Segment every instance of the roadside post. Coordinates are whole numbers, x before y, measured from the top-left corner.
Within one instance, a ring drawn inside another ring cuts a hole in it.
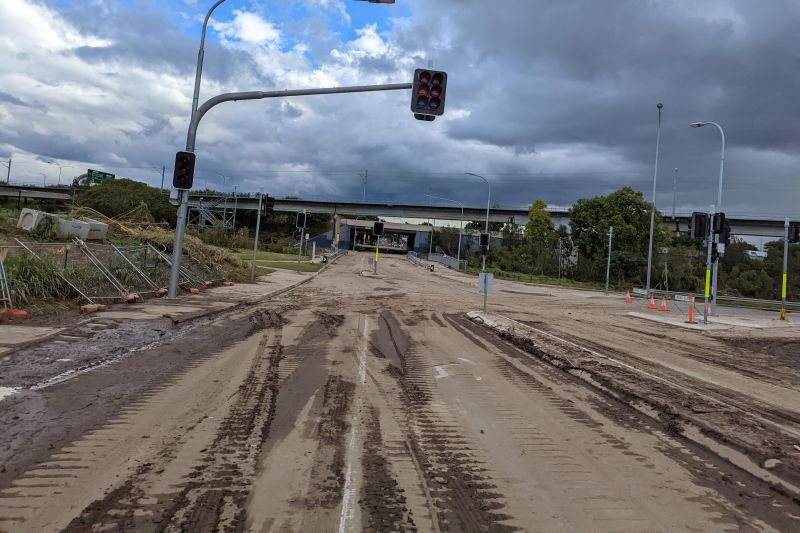
[[[790,221],[788,217],[786,217],[784,225],[784,241],[783,264],[781,299],[782,305],[781,303],[780,320],[788,320],[786,309],[787,299],[786,292],[787,294],[787,283],[788,261],[788,251],[789,237]]]
[[[610,226],[608,234],[609,238],[608,243],[607,271],[606,274],[605,295],[608,296],[609,292],[609,282],[610,276],[611,256],[612,247],[613,231],[613,226]]]
[[[257,222],[255,234],[253,253],[253,257],[251,265],[251,282],[255,280],[256,257],[257,257],[258,246],[260,229],[260,225],[262,208],[263,194],[259,192],[259,201],[257,218]]]
[[[483,309],[484,313],[488,312],[487,311],[487,299],[488,293],[492,290],[494,274],[490,272],[481,272],[479,275],[479,291],[484,295],[483,302],[484,300]]]

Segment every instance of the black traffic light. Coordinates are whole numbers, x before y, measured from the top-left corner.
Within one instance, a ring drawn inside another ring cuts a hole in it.
[[[307,221],[307,216],[305,212],[299,212],[297,213],[296,222],[296,228],[300,230],[305,229]]]
[[[726,245],[730,244],[731,236],[731,226],[729,220],[724,220],[723,226],[722,230],[720,234],[720,241]]]
[[[487,233],[481,233],[480,235],[480,239],[479,243],[481,247],[488,247],[489,245],[489,234]]]
[[[265,195],[262,200],[262,215],[265,215],[270,212],[274,212],[275,198]]]
[[[713,223],[712,221],[713,229],[713,233],[718,234],[723,233],[725,226],[726,218],[724,213],[718,213],[713,216]]]
[[[384,222],[374,222],[373,231],[374,232],[372,232],[374,236],[383,236],[384,234]]]
[[[192,188],[195,167],[196,155],[192,152],[180,151],[182,152],[177,152],[174,168],[173,181],[173,188],[180,189],[188,190]]]
[[[416,69],[414,75],[412,90],[411,109],[417,119],[429,121],[440,115],[444,114],[445,106],[445,98],[447,79],[447,74],[444,72],[425,69]]]
[[[790,243],[796,243],[800,242],[800,222],[791,222],[789,228],[789,239],[788,239]]]
[[[707,213],[699,212],[693,212],[690,225],[690,237],[693,239],[706,239],[708,236],[708,219],[709,215]]]

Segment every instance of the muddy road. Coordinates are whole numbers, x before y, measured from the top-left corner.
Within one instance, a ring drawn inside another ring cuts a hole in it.
[[[66,343],[26,347],[0,361],[0,380],[15,391],[0,401],[0,531],[331,531],[406,532],[553,531],[800,530],[800,401],[795,337],[764,342],[669,329],[654,323],[624,321],[624,308],[598,296],[500,282],[488,316],[466,315],[481,305],[474,280],[428,272],[397,257],[382,258],[378,276],[367,270],[368,253],[344,256],[310,282],[268,302],[178,326],[157,321],[110,325],[98,332],[84,331]],[[54,368],[42,363],[44,354],[62,361]],[[79,361],[81,372],[70,372],[69,361]],[[119,350],[121,334],[127,346],[140,349]],[[110,327],[120,334],[102,335]]]

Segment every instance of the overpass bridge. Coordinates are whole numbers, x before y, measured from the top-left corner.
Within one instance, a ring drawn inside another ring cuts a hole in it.
[[[326,213],[335,218],[346,216],[357,217],[361,216],[390,217],[410,219],[430,219],[446,221],[459,221],[462,208],[451,206],[352,202],[291,199],[275,199],[274,210],[278,212],[302,212],[304,208],[308,213]],[[190,221],[199,219],[204,210],[209,216],[204,218],[224,219],[221,211],[235,208],[242,210],[256,210],[258,206],[258,198],[242,197],[211,197],[192,194],[189,201],[190,213]],[[733,236],[783,238],[784,219],[770,216],[738,215],[728,213],[728,219],[731,224]],[[523,225],[528,221],[527,208],[491,208],[489,218],[491,222],[508,223]],[[688,231],[692,213],[678,213],[674,218],[668,214],[663,216],[664,222],[680,231]],[[569,207],[549,206],[548,210],[555,226],[563,225],[570,227]],[[464,221],[484,220],[486,213],[485,207],[464,207]],[[220,211],[216,215],[210,212],[215,210]]]

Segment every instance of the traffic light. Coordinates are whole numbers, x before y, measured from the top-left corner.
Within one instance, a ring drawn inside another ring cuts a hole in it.
[[[374,222],[373,231],[374,232],[372,232],[374,236],[383,236],[384,232],[384,222]]]
[[[299,212],[297,213],[296,222],[296,228],[300,230],[304,229],[306,227],[307,217],[306,213],[304,212]]]
[[[173,188],[180,189],[188,190],[192,188],[195,167],[196,155],[192,152],[179,151],[176,155],[176,159],[174,167],[173,182]]]
[[[724,220],[723,226],[722,230],[720,234],[720,242],[726,245],[730,244],[731,236],[731,226],[729,220]]]
[[[690,225],[690,237],[693,239],[704,239],[708,237],[708,219],[709,215],[707,213],[699,212],[693,212]]]
[[[265,215],[270,212],[274,212],[275,198],[266,195],[262,200],[262,215]]]
[[[445,106],[445,98],[447,79],[447,74],[444,72],[425,69],[415,69],[412,91],[411,110],[417,119],[422,120],[431,121],[437,116],[444,114]]]
[[[789,228],[789,239],[788,239],[790,243],[796,243],[800,242],[800,222],[791,222]]]
[[[725,213],[718,213],[714,215],[712,223],[713,227],[713,232],[717,234],[721,234],[724,230],[726,221]]]

